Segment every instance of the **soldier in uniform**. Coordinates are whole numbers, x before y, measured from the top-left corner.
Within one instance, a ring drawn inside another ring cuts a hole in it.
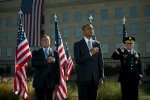
[[[131,36],[126,36],[128,37],[124,37],[123,42],[123,46],[124,44],[123,48],[119,48],[113,52],[112,57],[112,59],[116,60],[120,60],[121,64],[121,69],[120,69],[118,81],[121,83],[121,90],[122,96],[122,100],[138,100],[138,90],[139,82],[140,84],[142,79],[141,62],[140,57],[140,53],[135,51],[136,50],[133,50],[135,39],[135,38]]]

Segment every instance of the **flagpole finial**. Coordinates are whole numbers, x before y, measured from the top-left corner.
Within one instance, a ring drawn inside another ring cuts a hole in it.
[[[126,20],[125,15],[123,19],[122,18],[123,24],[125,24]]]
[[[89,19],[90,23],[92,23],[93,17],[90,13]]]
[[[19,13],[20,15],[24,13],[20,10],[18,13]]]
[[[20,15],[20,19],[23,13],[20,8],[20,11],[17,13]]]
[[[55,21],[57,21],[57,15],[56,14],[54,15]]]

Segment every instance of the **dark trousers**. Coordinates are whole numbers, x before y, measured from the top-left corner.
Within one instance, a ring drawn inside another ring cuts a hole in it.
[[[96,100],[97,96],[97,92],[98,86],[92,83],[87,85],[86,83],[86,85],[82,84],[83,85],[79,84],[78,85],[78,100]]]
[[[121,82],[121,88],[122,96],[122,100],[138,100],[138,82],[134,82],[133,81],[129,82]]]
[[[35,88],[35,94],[36,100],[54,100],[52,99],[53,97],[53,93],[54,89],[42,88]]]

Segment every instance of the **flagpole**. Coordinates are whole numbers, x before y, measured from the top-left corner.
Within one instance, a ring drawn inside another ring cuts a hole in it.
[[[19,14],[20,19],[22,16],[22,11],[21,10],[18,12]],[[19,100],[24,100],[23,96],[19,96],[19,98],[18,96]]]
[[[124,25],[126,21],[125,15],[124,18],[123,17],[122,21]]]
[[[56,48],[56,51],[58,51],[59,57],[63,59],[60,59],[60,83],[57,89],[55,90],[55,94],[54,94],[56,97],[56,99],[61,100],[65,100],[63,99],[67,98],[67,92],[66,79],[64,74],[64,70],[65,66],[67,63],[67,59],[66,54],[64,48],[63,42],[60,34],[57,22],[57,18],[56,13],[54,17],[55,19],[55,40],[56,46],[55,44]],[[63,91],[62,89],[63,87]]]
[[[90,24],[92,25],[93,16],[90,14],[89,19]],[[94,32],[93,31],[92,38],[95,42],[96,41],[96,37]]]
[[[91,25],[92,23],[93,18],[91,14],[90,13],[89,19]]]
[[[26,36],[22,26],[22,12],[20,9],[19,13],[20,17],[19,15],[19,25],[17,37],[16,51],[15,58],[15,69],[14,84],[14,92],[17,96],[18,94],[18,99],[21,100],[28,100],[29,95],[28,97],[27,79],[26,72],[26,68],[28,61],[32,58],[32,54],[31,54],[27,39],[26,40]],[[21,53],[26,60],[22,60],[21,56],[20,55]],[[27,52],[23,49],[26,48],[26,50],[29,52]],[[23,44],[28,44],[26,45]],[[20,88],[17,87],[22,87]],[[20,78],[21,76],[21,80]]]
[[[123,28],[123,40],[125,36],[126,38],[127,34],[126,30],[126,26],[125,23],[126,25],[126,20],[125,15],[123,19],[122,18]]]

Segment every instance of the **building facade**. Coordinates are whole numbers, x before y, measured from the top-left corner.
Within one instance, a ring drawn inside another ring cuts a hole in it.
[[[74,42],[82,38],[82,33],[81,29],[82,25],[89,22],[89,17],[91,14],[93,18],[92,22],[96,36],[96,38],[101,44],[104,59],[105,58],[110,58],[113,51],[117,48],[122,46],[122,33],[123,35],[122,19],[125,15],[127,21],[126,22],[126,30],[128,34],[133,36],[136,38],[135,45],[135,49],[140,52],[142,57],[150,58],[150,0],[68,0],[45,0],[43,4],[43,30],[45,34],[50,34],[52,41],[52,48],[54,48],[55,38],[55,34],[54,17],[55,13],[57,16],[59,29],[64,43],[68,42],[69,49],[73,59],[73,46]],[[0,3],[0,59],[1,63],[7,62],[7,60],[11,60],[13,62],[15,55],[16,39],[18,28],[18,12],[20,8],[21,2],[20,0],[2,0]],[[11,69],[12,74],[15,67],[9,64],[4,70],[3,64],[1,64],[1,70],[6,72]],[[34,47],[30,48],[34,50]]]

